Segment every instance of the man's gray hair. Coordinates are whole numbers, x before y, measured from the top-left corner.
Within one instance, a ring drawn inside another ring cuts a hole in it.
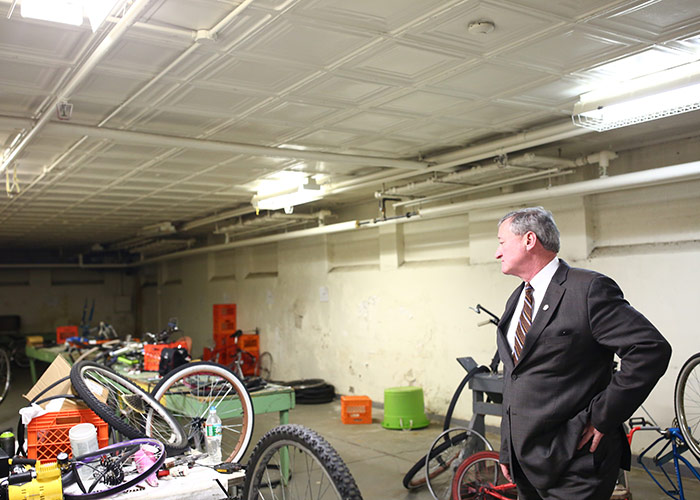
[[[498,226],[507,220],[510,220],[510,230],[517,235],[522,235],[530,231],[534,232],[540,242],[545,249],[558,254],[560,247],[560,234],[553,217],[552,213],[540,206],[520,209],[508,213],[499,221]]]

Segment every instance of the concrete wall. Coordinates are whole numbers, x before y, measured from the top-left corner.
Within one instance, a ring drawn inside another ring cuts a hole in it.
[[[483,319],[468,308],[479,303],[500,315],[506,299],[519,282],[517,278],[502,275],[494,257],[497,219],[511,207],[502,207],[450,217],[269,244],[156,264],[149,272],[162,280],[143,294],[144,311],[160,311],[158,316],[150,316],[154,328],[174,315],[179,317],[181,327],[195,339],[195,354],[211,341],[212,304],[234,302],[238,308],[238,326],[244,330],[261,329],[261,348],[274,356],[273,378],[284,380],[319,376],[333,383],[340,394],[366,394],[376,401],[383,401],[384,388],[403,385],[423,386],[427,411],[443,414],[463,371],[454,358],[469,355],[486,364],[495,350],[495,329],[491,326],[480,328],[476,324]],[[664,333],[675,348],[670,369],[645,405],[659,422],[670,422],[673,416],[672,395],[675,377],[684,360],[700,347],[694,332],[686,326],[687,313],[697,307],[700,276],[700,181],[696,181],[606,194],[547,201],[562,231],[562,257],[574,266],[586,267],[608,274],[619,283],[631,304],[640,310]],[[467,397],[455,416],[468,419],[472,412]],[[179,282],[168,284],[163,277],[171,274],[177,268]]]
[[[91,326],[98,326],[100,321],[111,324],[121,336],[134,333],[134,320],[137,307],[135,300],[138,294],[133,273],[127,273],[122,270],[89,270],[74,268],[50,269],[38,269],[16,268],[0,270],[0,315],[19,315],[21,319],[21,332],[26,333],[46,333],[54,331],[57,326],[72,325],[79,325],[83,317],[83,310],[87,300],[86,322],[94,303]]]

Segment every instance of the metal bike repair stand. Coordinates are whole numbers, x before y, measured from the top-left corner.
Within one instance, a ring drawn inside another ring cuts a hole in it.
[[[503,377],[503,373],[482,372],[484,373],[477,373],[468,381],[468,387],[472,391],[473,399],[473,415],[468,427],[485,436],[485,415],[491,415],[501,417],[502,405]],[[456,358],[466,371],[470,372],[478,367],[477,363],[470,357]]]

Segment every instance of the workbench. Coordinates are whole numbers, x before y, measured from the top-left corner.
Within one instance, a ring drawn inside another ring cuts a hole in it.
[[[294,389],[286,386],[269,385],[264,389],[250,393],[255,414],[279,412],[279,424],[289,424],[289,410],[295,407],[295,396]],[[37,379],[35,361],[50,363],[57,357],[63,355],[70,362],[64,346],[45,347],[26,346],[26,353],[30,361],[30,367],[33,384]],[[135,376],[123,374],[148,389],[152,388],[159,379],[158,372],[142,372]]]

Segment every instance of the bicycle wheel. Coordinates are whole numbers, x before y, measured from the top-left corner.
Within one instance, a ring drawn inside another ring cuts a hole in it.
[[[452,500],[498,499],[502,500],[517,499],[517,487],[505,478],[500,469],[498,452],[490,451],[482,451],[468,457],[458,467],[452,483]]]
[[[11,379],[11,364],[9,356],[7,352],[4,348],[0,348],[0,404],[4,400],[9,390],[10,383]]]
[[[361,494],[345,463],[329,443],[314,431],[299,425],[288,424],[273,428],[260,439],[253,451],[247,467],[243,493],[243,500],[263,500],[268,499],[303,500],[362,500]]]
[[[700,460],[700,353],[696,353],[686,361],[679,372],[676,382],[674,394],[674,404],[676,416],[680,430],[691,452]]]
[[[424,480],[433,498],[437,500],[450,500],[452,493],[452,480],[459,465],[468,457],[485,448],[490,451],[492,447],[487,439],[474,430],[463,427],[454,427],[442,432],[435,440],[431,446],[424,462]]]
[[[163,444],[155,439],[142,438],[114,444],[90,453],[75,458],[70,461],[72,465],[68,473],[62,477],[64,500],[87,500],[104,498],[125,490],[147,479],[151,474],[155,474],[164,462],[166,454]],[[82,477],[85,468],[89,469],[89,478],[81,487],[77,477]],[[136,464],[137,460],[147,464],[147,468],[140,473]]]
[[[149,394],[132,382],[106,367],[92,362],[83,361],[72,366],[70,376],[71,382],[77,393],[91,409],[117,431],[127,437],[132,438],[152,437],[164,443],[169,453],[182,452],[187,446],[187,438],[184,430],[173,416]]]
[[[178,421],[185,430],[191,447],[202,449],[204,444],[203,428],[211,406],[215,406],[222,421],[222,457],[224,461],[239,462],[249,445],[252,435],[254,423],[254,411],[250,396],[244,385],[231,370],[219,364],[208,362],[197,362],[184,365],[170,372],[160,380],[151,392],[152,396],[164,406]]]

